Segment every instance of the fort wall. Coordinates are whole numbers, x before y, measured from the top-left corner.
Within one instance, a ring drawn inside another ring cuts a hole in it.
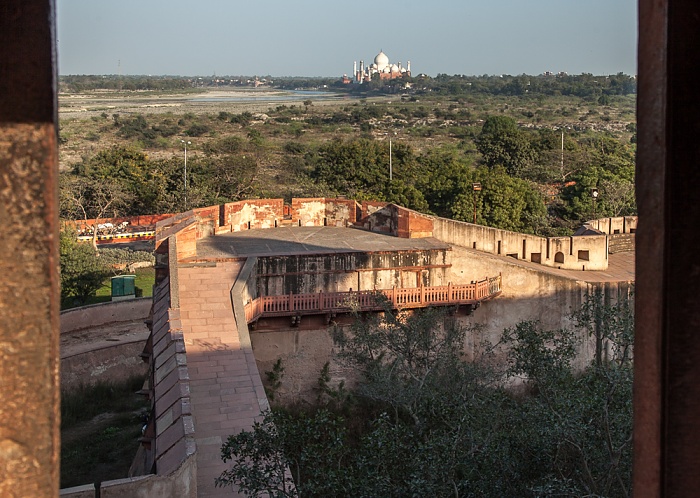
[[[579,235],[564,237],[542,237],[425,215],[390,203],[364,201],[360,204],[353,200],[321,198],[292,199],[291,207],[287,210],[282,199],[270,199],[243,201],[193,210],[158,224],[156,247],[170,235],[177,233],[180,261],[196,256],[196,240],[215,234],[259,228],[273,228],[284,224],[296,226],[347,226],[404,238],[434,237],[448,243],[496,255],[508,256],[551,267],[575,270],[605,270],[608,266],[609,241],[617,242],[613,251],[631,250],[637,225],[637,217],[602,218],[587,222]]]
[[[576,329],[572,314],[579,309],[589,295],[599,288],[603,293],[605,302],[613,304],[631,296],[634,282],[615,282],[595,283],[572,279],[535,267],[529,268],[509,259],[455,246],[448,254],[450,265],[445,277],[452,281],[463,281],[467,275],[477,278],[502,273],[502,293],[498,298],[486,302],[473,311],[461,309],[454,315],[458,323],[472,331],[467,334],[464,346],[466,358],[471,359],[481,351],[485,343],[498,344],[505,329],[514,327],[522,321],[532,321],[545,330]],[[357,378],[357,372],[340,362],[335,355],[329,327],[323,317],[308,316],[294,326],[280,319],[260,319],[249,333],[260,372],[271,371],[275,362],[281,358],[285,374],[275,399],[281,404],[314,400],[318,393],[318,377],[324,365],[328,361],[332,385],[337,386],[341,381],[350,386]],[[580,369],[591,363],[595,354],[595,343],[590,330],[577,329],[579,345],[575,365]],[[351,318],[338,316],[335,323],[341,326],[348,326]]]
[[[434,229],[433,236],[448,243],[496,255],[508,256],[556,268],[578,270],[605,270],[608,265],[607,238],[605,234],[548,238],[525,234],[436,217],[434,221]]]
[[[148,297],[85,306],[62,311],[60,317],[60,329],[62,334],[78,331],[82,329],[94,328],[113,323],[140,319],[144,320],[148,318],[152,303],[152,298]]]
[[[69,353],[62,351],[61,360],[61,389],[64,390],[101,381],[116,382],[124,380],[134,375],[146,375],[147,367],[141,360],[139,356],[147,340],[143,333],[132,332],[138,328],[138,322],[144,322],[148,318],[152,303],[152,298],[134,299],[93,305],[66,310],[61,313],[61,335],[89,336],[91,347],[85,349],[81,348]],[[123,329],[130,329],[130,333],[123,333]],[[98,334],[92,333],[95,329],[100,330]],[[141,324],[145,333],[147,327]]]

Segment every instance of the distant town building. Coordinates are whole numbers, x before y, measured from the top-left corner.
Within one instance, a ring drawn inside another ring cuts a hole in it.
[[[362,83],[371,81],[375,74],[378,74],[381,80],[389,80],[398,78],[407,77],[411,75],[410,61],[407,62],[407,66],[403,67],[401,62],[394,64],[390,63],[388,56],[381,50],[380,53],[374,58],[374,62],[368,66],[361,60],[358,69],[357,61],[354,62],[353,69],[354,83]],[[344,83],[349,84],[351,81],[346,74],[343,78]]]

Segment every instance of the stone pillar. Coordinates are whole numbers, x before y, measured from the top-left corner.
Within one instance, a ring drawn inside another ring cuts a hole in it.
[[[0,4],[0,157],[0,255],[0,428],[0,497],[46,497],[59,495],[59,304],[57,180],[58,169],[55,52],[55,12],[53,0],[3,0]]]

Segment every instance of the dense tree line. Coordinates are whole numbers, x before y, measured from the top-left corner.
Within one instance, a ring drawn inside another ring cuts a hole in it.
[[[571,366],[578,347],[577,334],[570,330],[548,331],[529,321],[505,331],[499,345],[482,345],[472,361],[464,361],[462,350],[466,333],[447,314],[434,310],[409,314],[386,310],[383,317],[359,318],[350,330],[338,329],[332,334],[340,358],[363,375],[356,388],[329,387],[327,367],[320,373],[318,403],[311,408],[274,409],[250,431],[230,436],[222,449],[224,460],[233,462],[217,481],[220,486],[231,485],[255,496],[392,496],[485,496],[492,497],[591,496],[628,497],[631,483],[632,369],[630,354],[633,327],[630,303],[625,300],[614,306],[603,306],[600,294],[593,294],[574,318],[580,327],[591,327],[593,320],[607,320],[607,326],[598,335],[611,344],[611,356],[598,355],[593,363],[580,372]],[[283,368],[277,367],[276,378],[283,384]]]
[[[261,195],[288,196],[280,187],[296,183],[298,195],[346,196],[355,199],[393,202],[419,211],[464,221],[473,221],[475,213],[477,223],[521,232],[550,235],[571,233],[583,220],[598,216],[634,215],[634,144],[625,144],[605,133],[566,133],[563,152],[560,134],[550,129],[521,129],[511,116],[488,116],[481,127],[468,127],[461,143],[417,150],[405,141],[393,140],[390,159],[389,140],[378,140],[369,135],[308,144],[295,140],[305,128],[298,121],[287,124],[293,137],[276,152],[284,163],[278,174],[281,184],[275,185],[261,179],[259,163],[273,152],[271,143],[258,127],[249,126],[253,115],[221,113],[214,120],[242,128],[240,133],[207,139],[188,160],[187,207],[213,205]],[[109,216],[147,214],[178,211],[185,209],[185,183],[182,157],[151,160],[145,152],[133,146],[115,146],[85,158],[61,176],[62,216],[85,219]],[[123,140],[157,148],[161,140],[170,144],[176,136],[193,137],[208,133],[214,123],[195,116],[165,117],[156,122],[142,115],[122,117],[116,114],[103,120]],[[351,109],[344,116],[367,124],[367,115],[387,116],[379,105]],[[305,118],[305,110],[297,108],[297,120]],[[336,111],[323,119],[341,120]],[[597,201],[591,196],[592,188],[600,191]],[[277,119],[291,113],[290,109],[281,111]],[[482,189],[475,192],[472,183],[481,183]]]
[[[256,194],[257,162],[254,155],[236,154],[212,154],[190,157],[187,166],[187,188],[185,192],[184,164],[180,158],[152,160],[140,150],[126,147],[112,147],[80,162],[72,170],[61,175],[61,216],[70,219],[86,219],[147,214],[177,212],[185,209],[185,194],[188,208],[212,205],[235,201]],[[228,150],[236,146],[223,139],[220,143],[211,145]]]
[[[637,85],[636,77],[620,73],[613,75],[596,75],[586,73],[578,75],[491,75],[475,76],[439,74],[435,77],[421,74],[411,78],[377,81],[362,85],[342,85],[339,78],[268,77],[264,79],[273,87],[289,90],[302,89],[324,89],[331,88],[335,91],[355,93],[420,93],[431,92],[453,96],[466,96],[475,94],[513,96],[552,96],[561,95],[604,100],[609,96],[636,94]],[[198,87],[247,86],[255,77],[233,76],[205,76],[201,77],[124,75],[64,75],[58,78],[62,91],[77,92],[101,89],[132,91],[143,90],[163,91],[184,90]]]
[[[568,95],[586,98],[597,98],[604,96],[635,94],[637,89],[636,78],[622,73],[614,75],[594,75],[585,73],[580,75],[542,75],[536,76],[526,75],[474,76],[438,74],[436,78],[421,78],[419,84],[423,88],[449,95],[476,94],[480,93],[485,94],[510,96],[541,95],[545,96]]]

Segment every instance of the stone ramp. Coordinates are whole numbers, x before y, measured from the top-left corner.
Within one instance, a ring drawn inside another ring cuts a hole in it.
[[[267,401],[252,350],[249,346],[242,346],[235,322],[231,301],[230,291],[244,262],[217,262],[215,266],[211,264],[181,266],[178,270],[180,311],[190,380],[191,402],[197,451],[197,497],[240,496],[229,488],[215,488],[214,481],[229,465],[223,463],[220,456],[221,446],[228,436],[252,427],[254,421],[260,419],[261,410],[267,407]]]

